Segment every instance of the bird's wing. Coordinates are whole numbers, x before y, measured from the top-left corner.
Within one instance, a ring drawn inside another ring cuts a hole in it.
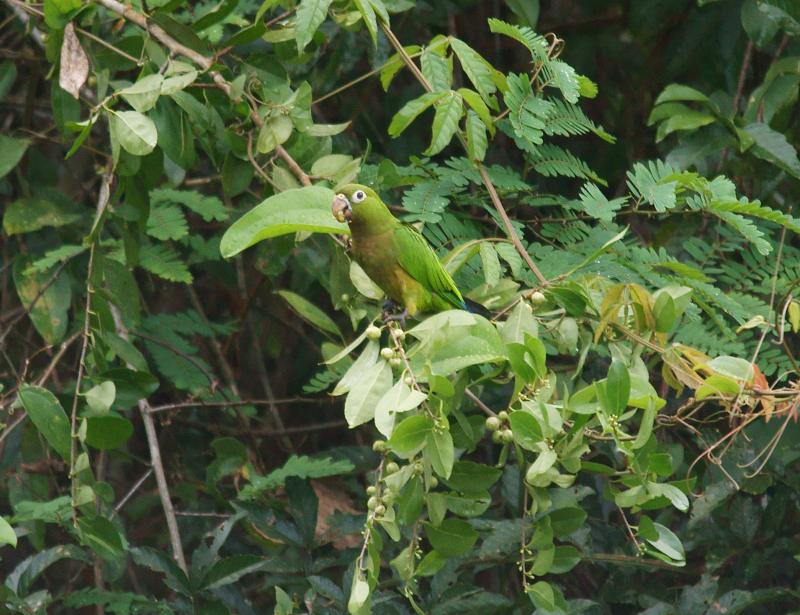
[[[452,278],[443,266],[425,238],[414,228],[404,224],[400,224],[394,234],[394,239],[400,266],[413,278],[419,282],[431,292],[438,295],[456,308],[464,309],[464,299]]]

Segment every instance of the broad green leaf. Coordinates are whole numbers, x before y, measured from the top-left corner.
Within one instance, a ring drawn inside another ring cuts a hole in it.
[[[557,455],[555,451],[551,450],[546,450],[539,454],[534,462],[529,467],[526,473],[526,481],[530,483],[534,481],[538,477],[544,474],[554,466],[557,460]]]
[[[649,517],[643,515],[639,522],[638,535],[645,540],[656,551],[654,552],[651,548],[650,553],[656,556],[663,555],[660,559],[677,566],[685,566],[685,553],[684,548],[679,538],[670,530],[661,524],[653,522]]]
[[[381,360],[364,370],[350,390],[345,401],[344,415],[350,429],[373,419],[378,402],[392,386],[392,370],[387,361]]]
[[[750,382],[754,376],[754,371],[753,364],[746,360],[737,357],[729,356],[719,356],[709,361],[705,366],[719,374],[732,378],[739,381]]]
[[[336,335],[341,338],[342,334],[335,322],[322,310],[312,303],[303,297],[290,291],[281,290],[276,293],[281,296],[291,307],[295,312],[320,330]]]
[[[30,143],[28,139],[15,138],[0,134],[0,179],[16,167],[27,149]]]
[[[408,102],[394,115],[388,129],[389,136],[395,137],[401,134],[420,114],[443,98],[449,94],[446,92],[433,92],[424,94],[419,97]]]
[[[614,360],[609,369],[607,379],[605,383],[604,391],[605,395],[601,397],[601,401],[605,401],[605,409],[609,414],[618,415],[627,407],[631,391],[630,377],[627,366],[622,361]]]
[[[753,139],[754,145],[748,150],[758,157],[778,167],[796,178],[800,178],[800,160],[796,149],[787,139],[784,134],[775,130],[763,123],[753,123],[743,129]]]
[[[509,417],[509,421],[515,441],[518,445],[527,450],[532,451],[540,451],[538,445],[543,439],[543,434],[540,425],[533,415],[523,410],[518,410],[511,413]]]
[[[118,528],[109,520],[101,516],[79,518],[77,522],[77,530],[82,543],[90,548],[100,557],[105,560],[116,560],[126,555],[128,545],[127,541]]]
[[[378,25],[375,11],[370,0],[352,0],[361,15],[372,40],[374,45],[377,46],[377,33]]]
[[[466,88],[459,88],[457,91],[462,97],[464,101],[468,104],[472,111],[476,113],[479,118],[493,136],[495,132],[494,123],[489,109],[478,93],[473,90]]]
[[[71,446],[70,427],[68,418],[58,399],[49,390],[36,386],[25,385],[20,389],[19,398],[29,417],[37,429],[54,450],[68,463],[70,462]]]
[[[134,429],[133,424],[126,418],[113,414],[102,416],[89,417],[85,419],[87,424],[85,442],[94,448],[101,450],[105,450],[117,448],[126,443],[133,433]]]
[[[573,546],[568,545],[566,546],[556,546],[554,550],[554,556],[549,571],[550,574],[563,574],[573,569],[581,560],[580,552]]]
[[[414,415],[405,419],[395,427],[392,436],[388,442],[390,448],[398,454],[404,457],[410,457],[423,448],[429,435],[433,429],[433,422],[427,415]]]
[[[435,550],[446,557],[456,557],[469,552],[477,540],[479,534],[470,524],[465,521],[457,519],[446,519],[437,527],[429,523],[425,523],[425,531],[429,541]]]
[[[17,547],[17,536],[12,526],[0,515],[0,545],[8,544],[13,547]]]
[[[143,156],[152,152],[157,143],[157,130],[152,120],[138,111],[112,111],[109,118],[112,132],[122,148],[134,155]]]
[[[81,216],[78,209],[67,199],[58,193],[52,192],[44,192],[34,197],[16,200],[6,207],[3,219],[3,227],[6,234],[11,235],[26,233],[38,230],[47,227],[59,227],[71,224],[79,220]]]
[[[332,0],[301,0],[297,8],[296,15],[296,27],[297,35],[296,39],[298,52],[301,53],[309,42],[312,40],[314,34],[325,19]]]
[[[497,89],[493,78],[493,74],[494,70],[483,57],[468,45],[459,39],[454,37],[450,37],[450,44],[464,71],[484,101],[489,105],[492,95]]]
[[[401,379],[396,382],[393,387],[386,392],[377,403],[374,420],[376,428],[387,438],[391,436],[398,414],[410,411],[417,407],[427,398],[426,394],[416,389],[412,389]]]
[[[264,239],[302,231],[344,234],[351,233],[348,226],[335,220],[331,212],[331,207],[334,195],[332,190],[319,186],[312,186],[285,191],[270,197],[245,214],[229,227],[223,236],[220,245],[220,252],[224,258],[231,258],[245,249]]]
[[[348,392],[362,377],[367,370],[380,361],[379,356],[379,344],[375,341],[369,341],[362,352],[356,360],[342,377],[332,393],[332,395],[337,396]]]
[[[211,590],[225,586],[235,582],[247,574],[261,570],[264,566],[266,562],[263,558],[255,555],[235,555],[217,561],[202,580],[202,587],[207,590]]]
[[[442,99],[437,102],[435,109],[435,114],[432,127],[432,139],[430,145],[424,153],[431,156],[436,154],[443,150],[450,142],[458,130],[458,125],[463,112],[463,105],[461,96],[457,92],[449,91]]]
[[[520,300],[511,312],[500,330],[500,335],[504,342],[509,343],[516,343],[523,344],[525,340],[524,336],[526,333],[535,339],[538,334],[538,325],[531,306],[528,302]]]
[[[98,414],[104,414],[109,410],[114,401],[116,394],[116,388],[113,381],[107,380],[93,387],[84,394],[86,401],[92,411]]]
[[[18,596],[27,596],[30,588],[39,576],[50,566],[63,559],[74,559],[86,563],[90,561],[84,551],[75,544],[60,544],[38,552],[28,557],[17,565],[5,578],[4,585]]]
[[[567,507],[554,510],[548,514],[554,535],[558,537],[567,536],[578,530],[584,523],[587,517],[587,513],[583,509],[575,507]]]
[[[467,145],[467,152],[470,159],[476,161],[483,161],[485,157],[488,144],[486,132],[486,126],[474,111],[468,109],[465,130]]]
[[[545,612],[551,612],[556,608],[554,592],[550,584],[544,581],[539,581],[528,587],[528,595],[535,606]]]
[[[304,130],[305,134],[316,137],[320,137],[333,136],[341,133],[347,129],[350,126],[351,122],[347,122],[332,124],[313,124]]]
[[[350,594],[348,601],[348,613],[351,615],[369,615],[371,611],[370,606],[370,598],[371,592],[369,583],[358,570],[353,576]],[[361,0],[363,3],[367,0]]]
[[[161,90],[164,79],[161,74],[156,73],[144,77],[132,85],[116,92],[120,95],[139,113],[145,113],[154,107],[158,99],[161,94]]]
[[[31,262],[25,259],[17,259],[13,267],[13,278],[17,293],[23,306],[27,309],[31,321],[38,332],[47,343],[53,345],[61,341],[66,333],[68,322],[68,312],[71,301],[71,288],[67,274],[62,272],[55,280],[51,281],[52,274],[47,272],[24,274]]]
[[[452,473],[447,479],[447,483],[454,489],[464,492],[476,492],[485,491],[495,484],[502,474],[502,470],[494,467],[469,461],[457,461],[453,466]]]
[[[434,429],[428,436],[428,442],[425,448],[425,456],[430,459],[431,465],[436,473],[446,479],[450,477],[452,471],[454,460],[454,446],[452,437],[448,429],[434,427]]]
[[[421,54],[420,61],[421,69],[423,75],[431,85],[435,91],[447,91],[451,89],[452,85],[452,63],[445,57],[436,52],[438,48],[430,47],[426,47]]]

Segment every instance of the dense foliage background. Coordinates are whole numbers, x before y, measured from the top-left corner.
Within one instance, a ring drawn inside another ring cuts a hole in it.
[[[800,483],[798,477],[800,224],[799,213],[800,7],[794,0],[477,1],[291,0],[154,1],[4,0],[0,7],[0,190],[3,215],[0,317],[0,612],[19,613],[531,613],[643,614],[800,613]],[[331,187],[355,180],[378,189],[399,217],[420,227],[466,294],[493,310],[492,319],[451,311],[400,328],[380,322],[381,293],[346,256],[347,231],[330,217]]]

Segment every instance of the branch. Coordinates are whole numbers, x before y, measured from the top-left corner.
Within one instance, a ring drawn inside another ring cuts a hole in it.
[[[507,234],[520,255],[542,285],[547,285],[547,281],[526,250],[513,227],[506,211],[498,195],[496,190],[483,165],[478,161],[472,161],[477,168],[494,206],[502,220]],[[382,28],[390,42],[411,72],[427,92],[432,92],[433,88],[386,23],[382,23]],[[464,137],[459,130],[458,135],[462,145],[466,149]]]
[[[144,15],[115,0],[94,0],[100,5],[139,26],[168,48],[173,54],[184,56],[207,71],[217,87],[231,97],[232,88],[219,71],[212,69],[216,61],[182,44],[173,38],[162,28],[156,24],[149,23]],[[302,185],[311,186],[310,178],[293,158],[282,146],[278,145],[276,151],[295,175]],[[256,127],[261,128],[263,125],[263,121],[255,109],[250,109],[250,117]]]

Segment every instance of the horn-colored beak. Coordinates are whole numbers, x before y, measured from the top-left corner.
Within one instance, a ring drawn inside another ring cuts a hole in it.
[[[349,202],[345,195],[340,193],[335,196],[332,203],[332,214],[340,223],[350,222],[352,214],[352,210]]]

